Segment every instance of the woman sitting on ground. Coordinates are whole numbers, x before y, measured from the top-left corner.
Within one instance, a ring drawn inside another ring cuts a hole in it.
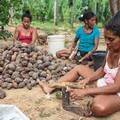
[[[76,89],[71,89],[69,90],[71,98],[77,100],[81,98],[82,97],[90,95],[94,96],[93,102],[91,106],[91,110],[94,116],[106,116],[111,114],[120,110],[120,11],[105,25],[104,30],[104,35],[107,48],[108,51],[106,57],[106,61],[104,65],[95,72],[86,66],[81,65],[77,66],[69,72],[64,76],[59,79],[58,82],[72,82],[76,81],[79,77],[79,76],[83,76],[85,79],[79,82],[82,84],[82,83],[87,84],[94,82],[92,81],[97,81],[97,87],[92,88]],[[46,93],[51,93],[53,90],[54,89],[49,87],[44,83],[40,82],[40,85]]]
[[[73,51],[75,50],[76,51],[76,55],[77,59],[81,59],[81,61],[85,59],[89,59],[90,57],[93,53],[98,47],[100,33],[98,29],[95,25],[97,20],[96,16],[93,12],[89,11],[85,11],[83,15],[84,16],[82,16],[78,19],[84,23],[85,24],[81,26],[77,29],[74,41],[73,42],[70,49],[66,49],[58,51],[56,54],[58,58],[65,57],[69,57],[72,52]],[[70,57],[70,59],[73,58],[74,60],[74,55]],[[81,58],[82,56],[82,60]]]
[[[37,30],[34,28],[30,26],[30,25],[32,21],[32,16],[30,12],[29,11],[25,11],[22,16],[22,24],[19,25],[16,29],[14,35],[13,44],[20,43],[22,45],[26,45],[24,46],[29,45],[34,45],[37,39],[38,34],[37,36]]]

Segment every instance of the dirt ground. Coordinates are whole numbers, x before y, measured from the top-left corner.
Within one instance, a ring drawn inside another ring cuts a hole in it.
[[[16,105],[26,116],[30,118],[30,120],[119,120],[120,116],[120,114],[119,112],[110,116],[106,118],[104,118],[84,117],[71,112],[66,111],[62,108],[62,104],[61,102],[62,100],[57,98],[55,93],[52,95],[51,95],[50,99],[47,98],[45,94],[44,94],[39,86],[35,86],[32,90],[25,89],[27,88],[21,89],[19,89],[5,90],[7,94],[7,97],[5,98],[0,100],[0,104],[9,104]]]
[[[9,104],[16,105],[26,116],[30,118],[30,120],[119,120],[120,116],[120,112],[114,114],[108,117],[102,118],[88,117],[84,117],[71,112],[69,112],[63,109],[62,106],[62,100],[57,98],[55,93],[51,95],[50,99],[47,98],[45,94],[44,94],[39,86],[37,86],[32,89],[32,90],[25,89],[27,88],[17,89],[5,90],[7,95],[7,97],[3,99],[0,100],[0,104]],[[105,49],[104,44],[104,43],[101,39],[99,50],[101,50]]]

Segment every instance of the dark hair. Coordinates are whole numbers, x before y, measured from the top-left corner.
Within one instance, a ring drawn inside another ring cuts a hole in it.
[[[104,27],[107,31],[108,30],[112,31],[114,35],[116,35],[120,37],[120,11],[118,11],[110,20]]]
[[[30,19],[31,22],[32,20],[32,16],[29,10],[25,10],[27,11],[24,11],[22,17],[22,22],[24,18],[25,17],[26,17]]]
[[[96,16],[92,11],[88,11],[88,10],[84,12],[83,15],[82,14],[79,18],[79,20],[85,22],[83,21],[88,20],[95,16]]]

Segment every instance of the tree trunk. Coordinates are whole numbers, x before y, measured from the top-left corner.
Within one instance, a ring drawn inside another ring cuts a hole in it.
[[[57,25],[57,10],[58,12],[57,8],[57,4],[58,4],[57,0],[54,0],[54,25]]]
[[[120,0],[109,0],[110,5],[110,9],[113,16],[114,15],[120,10]]]
[[[59,9],[60,21],[64,21],[64,14],[62,10],[63,10],[63,6],[62,8],[63,4],[64,1],[59,4]]]
[[[71,24],[71,28],[73,28],[74,18],[74,12],[75,6],[74,6],[76,1],[74,0],[70,0],[73,2],[71,3],[73,4],[69,5],[70,13],[69,18],[70,16],[69,21],[70,19],[69,23]]]
[[[14,17],[13,7],[10,7],[9,12],[9,16],[10,14],[9,19],[9,25],[12,25],[13,23],[13,15]]]
[[[12,25],[13,23],[13,19],[14,15],[13,4],[12,5],[11,0],[9,0],[10,5],[9,12],[9,23],[7,24]]]

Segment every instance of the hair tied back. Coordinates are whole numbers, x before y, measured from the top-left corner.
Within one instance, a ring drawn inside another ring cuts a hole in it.
[[[29,10],[27,10],[23,13],[30,14],[31,14]]]

